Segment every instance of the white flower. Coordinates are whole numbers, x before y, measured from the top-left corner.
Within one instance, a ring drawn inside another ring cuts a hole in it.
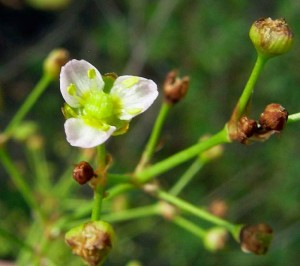
[[[117,78],[110,76],[102,76],[94,66],[83,60],[71,60],[61,69],[60,78],[60,89],[63,97],[66,103],[63,109],[64,114],[67,119],[64,126],[68,142],[73,146],[85,148],[94,147],[103,143],[112,135],[116,135],[124,133],[127,131],[130,120],[150,107],[158,95],[157,86],[153,81],[141,77],[133,76],[121,76]]]

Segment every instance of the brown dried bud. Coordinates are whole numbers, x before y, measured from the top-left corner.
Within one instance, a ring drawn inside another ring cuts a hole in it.
[[[165,100],[167,103],[174,104],[181,100],[186,94],[189,87],[190,78],[187,76],[182,77],[184,78],[179,78],[177,75],[177,71],[173,71],[175,70],[169,72],[166,76],[163,86]]]
[[[246,144],[248,139],[255,134],[258,129],[258,126],[256,121],[248,118],[249,117],[244,116],[239,119],[238,124],[236,136],[233,136],[235,141],[236,140],[239,141],[241,143]]]
[[[250,29],[249,35],[258,53],[268,58],[288,52],[290,50],[293,40],[293,35],[288,25],[284,19],[279,19],[273,20],[270,18],[264,18],[258,20],[254,22]]]
[[[273,237],[272,233],[273,231],[271,227],[269,225],[262,223],[263,224],[259,224],[250,226],[245,226],[241,229],[240,234],[240,240],[241,248],[244,252],[248,253],[251,252],[257,255],[261,255],[266,253],[267,252],[270,245]]]
[[[259,123],[264,130],[271,131],[269,130],[281,131],[284,127],[287,121],[288,117],[288,113],[285,108],[280,105],[280,104],[273,103],[268,105],[267,105],[264,111],[260,116]]]
[[[223,218],[227,215],[228,209],[228,204],[223,200],[219,199],[215,199],[209,204],[208,208],[209,212],[210,212],[214,215],[218,217]]]
[[[66,242],[71,248],[73,253],[81,257],[88,265],[93,266],[102,265],[102,264],[111,250],[113,246],[114,238],[114,231],[112,227],[109,223],[102,221],[95,221],[91,222],[88,222],[72,229],[66,233],[65,238]]]
[[[83,161],[76,165],[75,166],[73,172],[73,177],[78,183],[82,185],[86,183],[90,180],[95,176],[94,170],[88,162]]]

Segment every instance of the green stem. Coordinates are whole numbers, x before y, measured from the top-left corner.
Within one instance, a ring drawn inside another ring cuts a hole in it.
[[[103,195],[105,190],[105,186],[103,184],[99,183],[94,190],[94,198],[93,196],[94,203],[92,211],[91,220],[94,221],[100,220],[102,205]]]
[[[98,152],[98,159],[99,165],[97,171],[96,171],[98,176],[94,185],[94,205],[92,211],[91,220],[94,221],[100,220],[102,206],[102,202],[104,197],[106,184],[106,155],[105,144],[101,144],[103,145],[98,146],[97,150]]]
[[[262,56],[258,54],[256,62],[249,78],[247,83],[246,84],[242,94],[239,100],[234,115],[235,113],[235,121],[238,121],[245,112],[248,106],[248,104],[250,100],[253,93],[253,90],[257,80],[264,66],[268,59],[268,58]]]
[[[109,222],[117,222],[135,219],[142,218],[155,215],[159,215],[160,214],[159,209],[157,204],[152,204],[154,205],[140,207],[112,213],[104,215],[103,214],[103,219]]]
[[[105,197],[105,200],[110,199],[127,191],[132,190],[136,188],[137,187],[133,185],[128,183],[123,183],[125,184],[120,184],[113,187],[108,190],[107,191],[107,197]]]
[[[288,122],[287,120],[288,123],[299,122],[300,120],[300,113],[296,113],[288,116]]]
[[[6,151],[2,148],[4,147],[0,148],[0,159],[5,169],[12,179],[12,180],[25,200],[32,210],[36,212],[40,217],[38,218],[42,218],[42,212],[38,203],[35,199],[33,195],[33,192],[25,181],[23,177],[18,170],[14,165]]]
[[[179,194],[189,183],[192,179],[204,165],[202,161],[200,161],[200,158],[197,158],[194,162],[187,170],[178,180],[175,184],[170,190],[169,193],[175,196]]]
[[[52,80],[52,78],[48,75],[44,74],[40,80],[28,96],[25,101],[19,109],[4,131],[4,133],[8,138],[18,126],[19,124],[26,115],[28,112],[36,102],[41,95],[45,90]]]
[[[134,181],[141,183],[144,183],[149,181],[155,176],[159,174],[163,173],[172,168],[196,156],[200,153],[219,144],[225,143],[229,142],[227,130],[228,129],[224,128],[216,134],[204,141],[198,143],[164,160],[145,169],[138,173],[134,177]]]
[[[168,113],[171,107],[171,105],[165,102],[163,102],[162,107],[161,105],[160,111],[157,117],[153,128],[148,142],[144,151],[142,155],[141,159],[136,168],[135,172],[138,172],[142,170],[147,164],[151,159],[153,155],[160,135],[162,127],[166,119]]]
[[[195,224],[180,216],[175,216],[171,221],[182,228],[192,233],[192,234],[197,236],[202,239],[205,237],[206,232],[207,231],[203,229]]]
[[[128,175],[124,174],[119,174],[107,173],[107,180],[109,184],[117,184],[129,182],[131,180],[132,176],[127,174]]]
[[[192,214],[200,218],[210,222],[217,225],[224,227],[229,231],[232,232],[235,230],[236,226],[233,224],[227,221],[217,217],[208,212],[193,205],[168,193],[161,190],[158,190],[156,196],[160,199],[164,200],[172,204],[180,209]]]

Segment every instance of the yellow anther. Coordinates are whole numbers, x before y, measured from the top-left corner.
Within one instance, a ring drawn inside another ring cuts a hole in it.
[[[76,88],[75,84],[71,83],[67,88],[67,91],[69,95],[74,96],[76,95]]]
[[[87,73],[87,74],[89,78],[90,79],[94,79],[96,77],[96,73],[95,69],[89,69]]]
[[[139,79],[139,77],[137,77],[133,76],[133,77],[128,78],[121,82],[123,83],[121,83],[125,88],[129,88],[133,86],[138,83]]]
[[[141,113],[142,109],[140,108],[133,108],[131,109],[127,109],[126,112],[131,115],[136,115],[140,113]]]

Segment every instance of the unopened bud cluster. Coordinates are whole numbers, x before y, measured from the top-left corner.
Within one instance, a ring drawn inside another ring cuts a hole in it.
[[[264,111],[262,112],[258,121],[249,118],[245,116],[241,117],[237,123],[236,127],[229,127],[229,130],[233,128],[229,134],[231,139],[239,142],[245,144],[249,143],[249,141],[258,141],[256,140],[262,141],[266,140],[275,133],[281,132],[284,128],[286,124],[288,117],[288,113],[285,108],[280,105],[281,104],[273,103],[266,106]]]
[[[293,35],[288,25],[284,19],[277,19],[273,20],[270,18],[264,18],[258,20],[254,22],[250,29],[249,35],[256,49],[259,54],[268,58],[286,53],[290,50],[293,40]]]

